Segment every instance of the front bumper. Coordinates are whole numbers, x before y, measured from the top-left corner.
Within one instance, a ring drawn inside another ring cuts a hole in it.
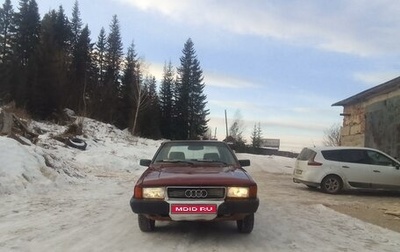
[[[219,204],[218,203],[217,218],[222,218],[232,216],[241,216],[251,214],[256,212],[259,206],[259,199],[257,198],[255,199],[244,199],[226,200]],[[132,197],[130,201],[130,205],[133,212],[139,214],[144,214],[150,216],[166,217],[169,218],[170,214],[170,205],[168,202],[161,200],[152,200],[136,199]],[[197,204],[197,201],[185,201],[184,204]]]

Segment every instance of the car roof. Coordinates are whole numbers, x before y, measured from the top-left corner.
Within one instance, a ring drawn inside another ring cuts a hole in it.
[[[332,150],[344,150],[359,149],[370,150],[379,151],[379,150],[372,148],[367,147],[353,146],[320,146],[316,147],[304,147],[315,151]]]
[[[225,143],[227,142],[215,140],[168,140],[163,142],[164,143]]]

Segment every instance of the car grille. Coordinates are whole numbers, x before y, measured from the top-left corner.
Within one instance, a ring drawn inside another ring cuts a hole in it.
[[[223,199],[225,196],[225,188],[223,187],[168,187],[167,189],[168,197],[171,199],[192,199],[194,200],[199,199],[197,200],[206,199]]]

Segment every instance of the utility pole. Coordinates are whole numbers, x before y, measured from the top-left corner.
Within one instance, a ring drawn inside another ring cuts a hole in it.
[[[226,132],[226,140],[228,137],[228,129],[227,116],[227,112],[225,108],[225,118]]]

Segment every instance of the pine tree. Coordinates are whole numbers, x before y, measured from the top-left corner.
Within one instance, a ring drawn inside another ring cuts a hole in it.
[[[163,138],[170,139],[172,138],[172,130],[175,128],[173,124],[174,120],[173,121],[174,97],[174,82],[175,84],[173,67],[171,62],[164,65],[164,69],[163,78],[160,88],[159,94],[160,112],[160,127],[161,133]]]
[[[33,54],[35,49],[39,42],[40,26],[40,17],[37,4],[35,0],[20,0],[20,4],[19,11],[16,15],[15,21],[17,34],[16,39],[16,46],[15,51],[19,64],[23,66],[27,66],[29,60]]]
[[[207,130],[207,121],[206,116],[210,113],[206,108],[206,95],[203,94],[204,86],[202,72],[199,62],[197,58],[192,40],[189,38],[186,42],[182,51],[183,55],[180,59],[181,65],[178,69],[177,90],[177,98],[176,107],[178,115],[177,121],[178,125],[177,126],[180,130],[175,137],[179,139],[197,139],[203,135]]]
[[[261,147],[262,137],[262,131],[260,123],[257,124],[259,125],[255,124],[254,127],[251,137],[252,143],[252,147],[255,148],[259,148]]]
[[[72,45],[73,49],[77,44],[80,37],[80,35],[82,31],[82,21],[80,15],[79,5],[77,0],[76,0],[73,7],[72,14],[71,24],[72,36]]]
[[[29,78],[33,78],[33,76],[28,76],[33,70],[28,68],[34,68],[32,63],[29,67],[29,63],[32,59],[35,51],[39,43],[40,33],[40,17],[37,4],[35,0],[20,0],[19,5],[19,12],[16,13],[14,21],[16,34],[14,46],[13,50],[14,50],[12,77],[12,82],[13,84],[12,91],[15,95],[15,100],[18,107],[25,107],[29,101],[32,82]]]
[[[145,78],[143,87],[144,87],[146,99],[145,100],[145,105],[143,106],[143,110],[140,117],[139,124],[139,130],[142,137],[154,139],[159,139],[161,136],[160,129],[159,124],[160,126],[159,109],[159,101],[156,89],[156,80],[154,76],[149,75]]]
[[[5,103],[11,101],[15,97],[15,93],[12,92],[12,74],[13,64],[12,60],[13,54],[13,49],[15,38],[14,12],[14,11],[10,0],[6,0],[2,7],[0,10],[0,80],[0,104]]]
[[[105,29],[102,27],[98,36],[97,43],[95,44],[95,48],[94,57],[95,65],[98,71],[97,70],[98,75],[97,79],[99,86],[99,88],[104,85],[105,73],[106,53],[106,36]]]
[[[29,80],[30,86],[29,91],[30,95],[28,101],[28,108],[35,118],[43,119],[47,119],[54,113],[61,108],[61,104],[62,96],[61,96],[64,77],[66,73],[64,62],[64,53],[58,40],[56,27],[59,20],[58,13],[53,10],[44,16],[42,21],[41,36],[40,42],[35,51],[34,57],[31,60],[31,66],[29,76]]]
[[[262,142],[262,131],[261,126],[259,121],[257,129],[257,144],[260,149]]]
[[[110,32],[107,39],[106,50],[106,65],[105,82],[105,86],[102,90],[103,94],[103,102],[101,107],[103,111],[104,119],[109,122],[114,122],[116,117],[118,117],[117,105],[118,101],[120,81],[120,77],[121,63],[123,54],[123,50],[122,39],[121,39],[119,22],[116,15],[114,15],[111,22],[110,27]]]
[[[125,61],[125,65],[121,82],[121,97],[120,108],[119,110],[121,115],[118,121],[118,126],[121,128],[128,128],[132,130],[133,126],[133,121],[135,113],[136,105],[135,97],[137,97],[137,87],[140,83],[140,70],[134,43],[132,42],[127,51]]]
[[[256,125],[255,123],[251,136],[252,147],[255,148],[259,147],[257,145],[257,130]]]
[[[64,55],[66,56],[65,61],[67,64],[69,60],[70,59],[66,58],[72,55],[72,46],[73,34],[69,20],[65,13],[65,12],[62,6],[59,6],[56,19],[54,35],[55,37],[55,42],[57,46],[65,52]]]
[[[10,0],[6,0],[2,7],[0,10],[0,64],[4,64],[10,61],[13,52],[12,49],[13,43],[13,39],[15,35],[14,30],[15,32],[14,21],[14,11]]]
[[[105,83],[106,61],[106,52],[107,36],[104,28],[102,27],[100,31],[98,36],[97,41],[94,47],[93,58],[93,63],[94,67],[95,75],[94,85],[92,95],[93,97],[91,101],[91,111],[93,117],[99,120],[104,120],[104,113],[103,109],[104,105],[104,101],[106,93],[104,90],[105,88]]]
[[[91,43],[89,27],[87,25],[82,30],[82,22],[79,9],[78,1],[75,1],[72,11],[72,16],[70,24],[71,34],[71,40],[72,60],[69,75],[70,75],[69,90],[69,106],[75,110],[81,112],[86,115],[87,111],[87,100],[89,97],[87,92],[94,89],[90,87],[91,81],[91,75],[93,74],[92,61],[91,57],[93,48]]]
[[[94,88],[91,88],[93,82],[91,77],[93,72],[92,69],[92,45],[90,37],[90,32],[87,24],[82,30],[79,35],[78,39],[74,47],[72,65],[73,87],[71,94],[72,95],[71,100],[73,103],[73,108],[76,109],[86,115],[87,109],[87,98],[89,98],[88,92]]]
[[[106,85],[113,86],[115,89],[119,84],[119,71],[121,67],[121,63],[123,54],[123,48],[120,30],[119,22],[116,15],[114,15],[111,22],[110,27],[110,31],[109,35],[107,39],[106,52],[106,65],[107,63],[106,70]]]

